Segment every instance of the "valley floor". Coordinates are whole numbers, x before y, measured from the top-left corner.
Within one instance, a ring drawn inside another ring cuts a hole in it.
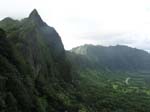
[[[91,112],[139,112],[150,112],[150,88],[149,83],[150,75],[139,73],[123,73],[119,72],[113,73],[109,73],[102,71],[100,72],[88,70],[83,72],[80,71],[80,81],[81,79],[80,88],[80,94],[82,97],[82,101],[88,106],[90,106]]]

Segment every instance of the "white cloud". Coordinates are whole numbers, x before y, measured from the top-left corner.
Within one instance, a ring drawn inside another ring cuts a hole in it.
[[[150,45],[146,44],[150,41],[150,2],[149,0],[1,0],[0,9],[0,19],[9,16],[18,19],[28,16],[28,15],[32,9],[36,8],[44,20],[50,25],[56,28],[61,36],[66,49],[69,49],[78,45],[86,43],[101,44],[105,45],[124,44],[140,48],[147,50],[150,49]]]

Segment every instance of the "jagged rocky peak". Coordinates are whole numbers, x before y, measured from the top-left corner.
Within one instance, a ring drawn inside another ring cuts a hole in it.
[[[30,13],[29,18],[30,19],[36,23],[40,25],[45,25],[45,24],[39,14],[37,10],[35,9]]]
[[[32,18],[36,17],[40,18],[40,16],[35,8],[30,14],[29,17]]]

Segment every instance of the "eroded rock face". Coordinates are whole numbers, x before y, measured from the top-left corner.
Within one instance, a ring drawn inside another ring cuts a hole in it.
[[[56,96],[57,90],[64,91],[63,85],[68,84],[72,81],[71,76],[71,70],[70,65],[67,59],[66,59],[64,47],[62,43],[61,39],[59,35],[54,28],[51,27],[44,23],[37,11],[33,10],[29,16],[29,17],[24,19],[20,21],[11,19],[12,18],[7,18],[1,21],[0,22],[0,28],[0,88],[0,111],[8,112],[12,111],[13,112],[38,112],[59,111],[56,109],[60,109],[55,105],[61,105],[61,101]],[[63,108],[66,106],[58,106]],[[53,101],[56,104],[52,104]],[[47,105],[51,105],[48,108]],[[61,90],[57,88],[62,88]]]

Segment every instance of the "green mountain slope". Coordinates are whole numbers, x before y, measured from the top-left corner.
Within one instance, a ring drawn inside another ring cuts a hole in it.
[[[149,83],[149,54],[143,51],[123,46],[109,47],[94,46],[88,45],[72,49],[72,52],[66,52],[59,35],[54,28],[47,25],[42,19],[36,10],[33,10],[28,17],[19,21],[11,18],[6,18],[0,21],[0,112],[150,112],[150,89],[148,85]],[[147,81],[145,84],[143,80]]]
[[[65,51],[60,37],[54,28],[50,27],[43,22],[41,18],[38,14],[36,10],[35,10],[30,14],[29,18],[26,18],[20,21],[16,21],[12,19],[8,18],[5,19],[0,22],[0,27],[7,31],[8,36],[7,38],[11,40],[16,48],[21,53],[23,57],[26,61],[31,67],[35,77],[40,77],[41,72],[42,74],[42,76],[50,74],[55,77],[57,77],[56,75],[54,76],[54,71],[51,73],[50,69],[48,69],[46,68],[57,69],[59,68],[60,70],[55,70],[60,72],[61,68],[65,66],[65,65],[62,64],[65,63]],[[68,74],[69,75],[69,70],[65,69],[62,70],[64,70],[62,75]],[[55,66],[57,66],[57,65],[61,66],[60,68]],[[68,72],[68,73],[64,73],[65,71]],[[11,25],[6,25],[9,23]],[[63,77],[64,79],[65,77],[65,76]],[[66,77],[67,79],[68,77],[68,76]],[[68,80],[66,79],[65,79],[63,80]]]
[[[101,46],[87,45],[83,45],[85,46],[80,46],[71,50],[71,52],[85,56],[89,61],[94,62],[97,67],[100,68],[101,68],[101,66],[110,70],[117,71],[149,71],[150,69],[150,54],[145,51],[134,48],[132,48],[125,46],[121,46],[121,45],[106,47]]]
[[[79,95],[85,103],[86,107],[92,107],[88,110],[92,111],[99,112],[149,112],[150,110],[149,106],[150,94],[149,95],[150,89],[150,85],[149,87],[150,79],[149,65],[150,63],[150,57],[149,53],[146,52],[138,49],[132,48],[125,46],[112,46],[108,47],[89,45],[83,45],[85,46],[81,46],[74,48],[69,52],[68,53],[68,57],[76,70],[77,71],[78,71],[80,83],[79,87]]]
[[[52,112],[72,110],[77,108],[77,106],[72,106],[72,102],[73,98],[69,90],[73,91],[72,76],[71,66],[69,62],[66,57],[65,51],[60,37],[56,30],[45,23],[43,21],[36,10],[33,10],[29,16],[29,17],[24,19],[20,21],[9,18],[3,19],[5,20],[0,21],[0,28],[2,28],[0,31],[0,80],[0,111],[7,112]]]

